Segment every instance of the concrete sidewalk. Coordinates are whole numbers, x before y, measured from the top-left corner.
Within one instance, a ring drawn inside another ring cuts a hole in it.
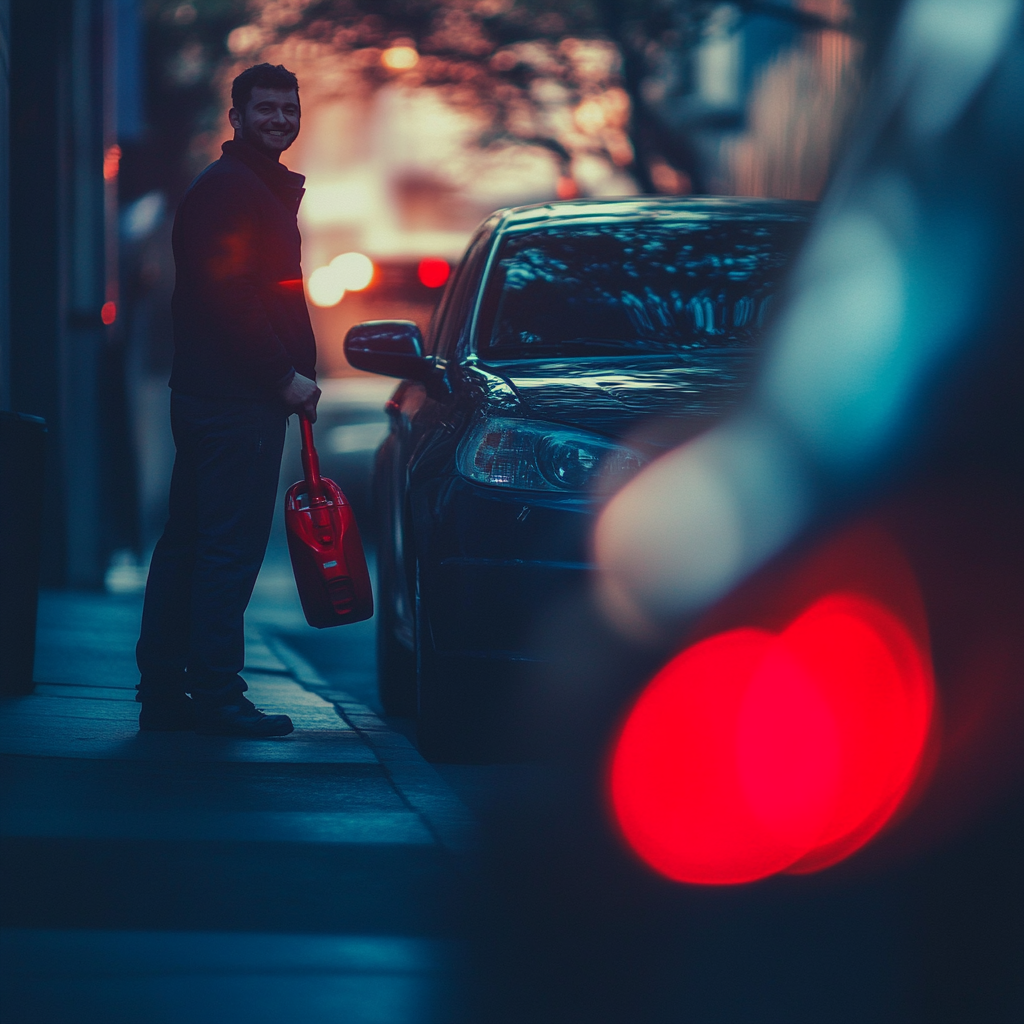
[[[182,734],[138,734],[133,651],[141,608],[140,597],[50,592],[41,598],[34,695],[0,701],[3,860],[2,1001],[4,1022],[127,1022],[438,1021],[457,1019],[462,875],[472,836],[467,810],[404,737],[388,729],[373,712],[317,673],[279,637],[295,627],[294,589],[275,545],[253,604],[245,675],[256,705],[291,715],[297,730],[288,737],[256,741]]]

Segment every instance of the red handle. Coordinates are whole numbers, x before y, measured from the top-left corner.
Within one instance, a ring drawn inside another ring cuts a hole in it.
[[[320,473],[318,456],[313,440],[312,425],[307,417],[300,415],[299,420],[302,436],[301,459],[310,502],[323,502],[325,498]]]

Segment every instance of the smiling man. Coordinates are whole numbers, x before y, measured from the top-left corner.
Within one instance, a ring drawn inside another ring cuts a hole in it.
[[[172,239],[177,277],[172,303],[175,351],[171,380],[171,420],[176,449],[167,524],[152,558],[138,648],[140,730],[196,730],[202,733],[253,737],[284,736],[294,728],[286,715],[266,715],[245,698],[243,617],[266,550],[274,510],[287,416],[297,411],[315,421],[319,391],[315,382],[315,342],[303,294],[297,214],[305,179],[280,163],[280,156],[296,140],[301,122],[296,76],[283,67],[261,64],[248,69],[234,80],[229,118],[235,137],[222,145],[223,155],[195,179],[177,210]]]

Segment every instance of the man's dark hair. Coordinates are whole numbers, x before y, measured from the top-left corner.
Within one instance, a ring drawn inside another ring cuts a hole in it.
[[[255,88],[262,88],[298,92],[297,76],[282,65],[272,65],[268,63],[262,63],[248,68],[236,77],[232,84],[231,95],[232,107],[240,112],[244,112]]]

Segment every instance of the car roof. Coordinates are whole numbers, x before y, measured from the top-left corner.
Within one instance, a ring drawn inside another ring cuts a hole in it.
[[[638,196],[621,198],[564,200],[507,209],[498,213],[499,220],[496,229],[500,232],[531,226],[579,221],[594,222],[644,218],[687,220],[754,218],[810,219],[819,204],[806,201],[760,198],[709,196]]]

